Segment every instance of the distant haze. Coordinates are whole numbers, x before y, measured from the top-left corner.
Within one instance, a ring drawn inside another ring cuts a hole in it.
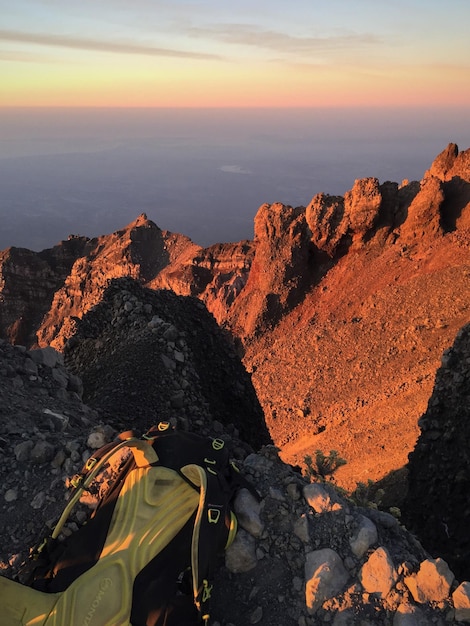
[[[94,236],[115,231],[145,212],[160,228],[185,234],[201,245],[253,238],[253,218],[262,202],[281,202],[295,206],[305,205],[319,192],[342,196],[352,186],[355,179],[374,175],[382,182],[420,179],[435,157],[450,142],[456,142],[462,151],[470,146],[470,127],[467,110],[457,109],[141,109],[0,109],[0,249],[12,246],[41,250],[55,245],[70,234]]]

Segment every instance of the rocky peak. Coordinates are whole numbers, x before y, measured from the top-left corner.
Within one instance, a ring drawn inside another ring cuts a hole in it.
[[[470,151],[459,152],[458,146],[454,143],[450,143],[434,160],[430,168],[425,174],[425,178],[428,176],[434,176],[438,178],[442,181],[450,181],[453,177],[458,177],[467,182],[470,182]]]
[[[325,252],[330,257],[336,256],[337,251],[347,231],[344,216],[345,209],[344,204],[344,197],[340,196],[333,196],[322,193],[315,195],[310,203],[306,208],[306,220],[311,233],[311,241],[317,249]]]
[[[382,196],[378,179],[374,178],[366,178],[364,179],[356,180],[351,191],[346,192],[344,199],[345,218],[352,235],[352,245],[361,245],[375,225],[378,218],[380,208],[382,204]]]
[[[304,207],[295,208],[279,203],[262,205],[255,216],[254,227],[255,238],[254,242],[255,250],[249,274],[244,288],[228,313],[229,322],[243,336],[253,335],[262,328],[276,323],[285,311],[289,310],[298,301],[309,282],[308,268],[310,255],[309,234],[306,224]]]
[[[413,199],[408,208],[408,213],[405,221],[400,230],[400,240],[405,243],[430,242],[437,237],[443,234],[442,221],[442,209],[445,198],[445,193],[442,182],[436,177],[432,176],[422,181],[419,191]]]
[[[444,198],[441,208],[441,223],[445,231],[449,232],[458,229],[470,229],[470,150],[459,152],[457,144],[451,143],[438,155],[425,175],[423,180],[434,177],[441,181]]]
[[[40,346],[51,345],[61,350],[66,341],[75,331],[75,318],[80,318],[83,314],[100,301],[103,291],[111,279],[128,276],[145,283],[152,281],[165,267],[171,263],[181,247],[194,246],[188,238],[183,236],[174,236],[162,230],[143,214],[123,229],[112,234],[91,240],[84,254],[77,258],[60,288],[55,292],[52,304],[37,330],[37,342]]]

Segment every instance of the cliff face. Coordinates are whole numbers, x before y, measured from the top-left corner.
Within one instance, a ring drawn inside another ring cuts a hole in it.
[[[249,274],[244,288],[237,299],[227,313],[229,327],[233,328],[236,334],[243,339],[263,331],[278,320],[299,301],[309,284],[308,270],[310,253],[308,233],[305,218],[304,208],[294,208],[277,203],[272,205],[265,204],[260,207],[255,218],[254,227],[254,254]]]
[[[342,197],[317,194],[306,208],[277,204],[261,206],[255,218],[255,241],[216,245],[203,250],[184,236],[163,231],[143,215],[120,231],[94,239],[72,238],[40,253],[11,248],[0,254],[0,292],[2,296],[2,308],[0,312],[0,334],[15,343],[61,346],[74,331],[74,320],[97,303],[108,280],[128,275],[153,288],[168,288],[181,295],[194,295],[204,302],[220,324],[227,325],[244,342],[272,326],[304,298],[338,260],[349,253],[380,246],[386,251],[392,244],[415,245],[424,250],[447,232],[463,231],[470,226],[470,151],[459,153],[457,146],[450,144],[435,160],[421,182],[399,184],[370,178],[355,181],[353,188]]]
[[[245,287],[250,271],[255,250],[253,243],[248,241],[243,241],[235,244],[217,244],[205,249],[198,248],[193,244],[186,247],[182,254],[169,264],[152,280],[146,285],[154,289],[169,289],[180,295],[190,295],[201,298],[219,323],[223,326],[227,319],[227,313]]]
[[[24,249],[12,247],[0,252],[0,335],[13,343],[30,346],[36,344],[36,336],[42,319],[51,309],[55,309],[53,302],[57,293],[69,277],[76,259],[87,255],[89,248],[89,240],[85,238],[72,238],[49,250],[37,253]]]

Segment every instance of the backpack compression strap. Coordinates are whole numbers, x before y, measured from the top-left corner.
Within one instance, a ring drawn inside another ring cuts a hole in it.
[[[73,508],[77,504],[83,493],[89,486],[106,463],[121,449],[127,447],[131,449],[137,466],[142,467],[148,466],[154,464],[158,461],[158,457],[150,442],[136,438],[120,441],[120,442],[111,446],[106,446],[105,454],[90,457],[85,465],[86,472],[75,477],[75,491],[68,504],[64,510],[51,535],[51,539],[56,539],[59,535]]]

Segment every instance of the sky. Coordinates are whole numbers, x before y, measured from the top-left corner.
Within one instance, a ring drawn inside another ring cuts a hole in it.
[[[0,107],[44,106],[131,107],[340,107],[470,106],[470,0],[301,0],[239,0],[230,3],[223,0],[0,0]]]

